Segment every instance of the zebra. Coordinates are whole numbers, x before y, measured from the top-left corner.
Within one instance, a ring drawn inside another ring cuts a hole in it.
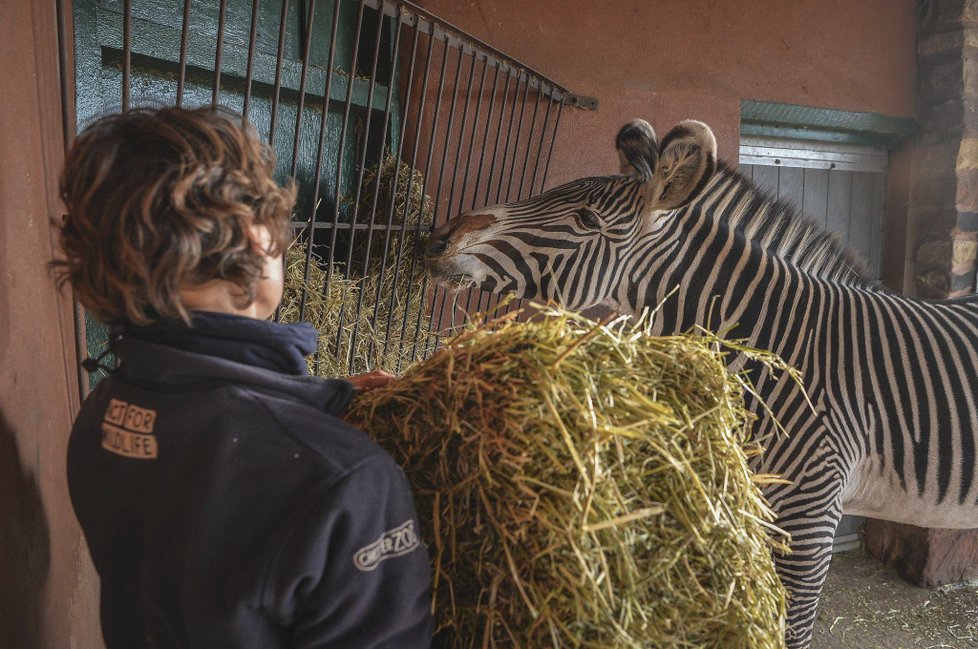
[[[572,310],[600,306],[635,316],[656,305],[654,333],[667,334],[705,327],[775,352],[801,373],[801,382],[752,367],[750,376],[757,396],[748,403],[758,416],[751,434],[770,445],[756,470],[783,475],[787,483],[767,486],[764,493],[790,537],[791,554],[774,556],[779,576],[789,595],[786,643],[790,649],[809,647],[819,596],[830,562],[833,536],[843,512],[929,527],[978,528],[978,403],[978,299],[919,300],[890,293],[866,278],[864,265],[836,239],[764,192],[716,156],[716,140],[708,125],[690,119],[676,125],[660,142],[648,122],[636,120],[623,126],[616,139],[621,174],[583,178],[522,201],[482,208],[455,217],[432,232],[423,254],[434,280],[451,287],[468,286],[540,300],[556,300]],[[772,434],[779,421],[787,434]]]

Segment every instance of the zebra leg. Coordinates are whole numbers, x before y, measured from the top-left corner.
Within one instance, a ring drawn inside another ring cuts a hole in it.
[[[819,597],[829,568],[834,532],[841,515],[840,507],[835,506],[815,517],[807,513],[802,516],[789,515],[781,519],[780,526],[792,534],[791,555],[775,555],[775,566],[789,596],[786,641],[787,649],[807,649],[810,645]]]
[[[775,566],[789,596],[786,641],[788,649],[807,649],[810,645],[819,597],[830,563],[834,535],[842,513],[841,496],[845,473],[840,466],[839,456],[824,437],[821,442],[808,447],[810,454],[800,475],[794,475],[792,484],[775,486],[767,495],[778,517],[778,526],[791,534],[791,553],[786,555],[775,554]]]

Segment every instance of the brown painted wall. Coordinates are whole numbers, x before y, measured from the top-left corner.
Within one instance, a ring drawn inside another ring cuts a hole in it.
[[[45,267],[54,251],[50,219],[61,214],[55,187],[62,160],[63,140],[55,2],[5,1],[0,28],[0,67],[3,71],[4,89],[0,101],[0,217],[0,449],[0,646],[5,649],[66,648],[93,649],[102,645],[98,627],[96,579],[70,505],[65,480],[65,448],[72,417],[79,404],[70,300],[58,295]]]
[[[611,142],[618,127],[633,117],[647,118],[661,133],[683,118],[697,118],[710,124],[718,136],[721,157],[736,159],[739,132],[739,103],[742,98],[906,116],[915,116],[915,28],[913,0],[772,0],[732,1],[698,0],[674,1],[622,0],[595,2],[591,0],[545,0],[531,3],[518,0],[420,0],[422,6],[580,94],[598,97],[599,112],[566,111],[551,171],[554,183],[585,175],[618,170]],[[608,144],[595,153],[594,143]]]
[[[727,1],[705,0],[668,1],[518,0],[417,0],[428,10],[545,74],[579,94],[598,97],[599,111],[567,110],[564,115],[548,178],[549,186],[582,176],[617,172],[617,159],[611,142],[619,126],[638,116],[651,121],[660,136],[681,119],[693,118],[708,122],[717,134],[721,158],[737,161],[741,99],[750,99],[912,117],[916,115],[915,3],[911,0],[775,0]],[[896,155],[892,175],[891,212],[884,275],[892,287],[904,286],[908,151]]]

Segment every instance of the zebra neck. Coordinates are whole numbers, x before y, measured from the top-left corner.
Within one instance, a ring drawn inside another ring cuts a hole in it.
[[[668,232],[658,232],[637,256],[628,291],[622,306],[635,316],[646,310],[655,310],[654,329],[661,334],[681,333],[699,327],[735,338],[746,339],[758,347],[768,347],[772,341],[765,340],[765,333],[770,331],[769,322],[776,316],[779,302],[771,299],[777,291],[788,293],[796,285],[798,272],[757,245],[719,219],[710,218],[695,204],[674,218],[675,224]]]

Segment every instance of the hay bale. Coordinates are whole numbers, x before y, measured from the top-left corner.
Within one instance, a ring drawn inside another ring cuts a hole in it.
[[[376,222],[387,223],[388,214],[392,215],[392,224],[425,225],[430,226],[433,218],[433,210],[431,198],[424,193],[424,173],[397,159],[394,155],[387,153],[379,163],[365,168],[359,210],[368,214],[375,192],[377,196]]]
[[[318,351],[309,361],[310,373],[328,378],[379,369],[395,372],[412,361],[416,351],[422,347],[430,320],[428,307],[417,294],[425,272],[418,263],[414,273],[410,274],[410,260],[402,261],[399,267],[395,260],[383,266],[374,264],[362,276],[345,278],[340,267],[335,265],[327,287],[327,274],[324,261],[314,254],[306,276],[306,250],[302,242],[296,242],[286,251],[285,284],[278,319],[285,322],[309,321],[319,332]],[[305,311],[301,312],[303,293],[305,293]]]
[[[784,646],[785,593],[773,569],[772,549],[785,550],[785,536],[772,525],[773,516],[757,489],[766,478],[751,475],[746,458],[760,449],[746,440],[750,414],[744,409],[741,378],[729,374],[710,336],[652,337],[643,323],[632,327],[620,320],[602,326],[559,310],[549,310],[528,323],[515,322],[511,315],[462,333],[390,386],[360,395],[350,417],[371,433],[403,467],[415,491],[421,526],[433,558],[436,647],[489,647],[701,647],[765,649]]]

